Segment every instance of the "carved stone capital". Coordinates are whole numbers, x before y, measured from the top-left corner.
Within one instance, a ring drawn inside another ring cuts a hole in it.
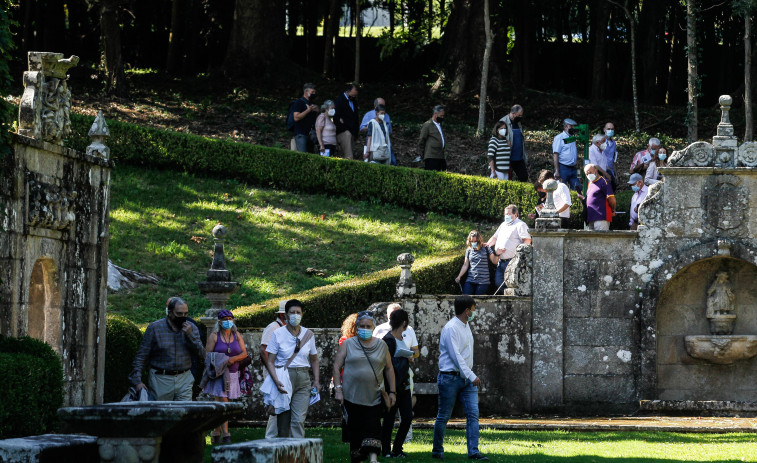
[[[48,178],[33,172],[27,172],[27,189],[26,193],[28,206],[27,223],[30,227],[44,228],[56,230],[65,230],[70,228],[76,217],[75,210],[76,200],[78,193],[61,185],[59,180]]]
[[[533,247],[528,244],[521,244],[516,249],[516,256],[509,262],[505,272],[505,280],[507,288],[503,294],[511,296],[532,296],[533,255]]]

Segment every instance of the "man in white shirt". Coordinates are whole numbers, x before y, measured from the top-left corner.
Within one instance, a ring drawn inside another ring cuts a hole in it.
[[[447,424],[457,399],[462,402],[466,416],[466,431],[468,458],[474,460],[489,460],[478,450],[479,430],[478,390],[481,385],[481,379],[472,371],[474,343],[469,321],[473,320],[476,308],[474,299],[470,296],[457,296],[454,302],[455,316],[443,327],[440,338],[439,373],[437,380],[439,392],[438,399],[438,413],[434,427],[432,458],[444,459],[444,450],[443,443]]]
[[[556,209],[561,220],[561,228],[565,229],[569,228],[570,212],[570,208],[572,204],[572,200],[570,195],[570,191],[564,183],[558,181],[558,187],[553,194],[553,201]],[[541,193],[546,193],[542,185],[548,180],[555,178],[551,171],[545,169],[540,172],[538,180],[534,185],[536,190]],[[541,205],[536,207],[540,213],[543,205]]]
[[[632,185],[633,194],[629,213],[630,218],[629,223],[629,228],[632,230],[636,230],[639,224],[638,217],[638,206],[645,198],[648,192],[648,187],[644,183],[644,179],[639,173],[633,173],[629,179],[628,184]]]
[[[528,230],[528,226],[518,218],[519,212],[517,205],[511,204],[506,207],[504,213],[504,221],[486,244],[495,249],[495,253],[499,258],[495,274],[495,281],[498,293],[504,282],[504,276],[505,270],[510,260],[514,257],[517,246],[521,244],[531,244],[532,240]]]
[[[270,341],[272,335],[274,331],[286,325],[286,319],[285,306],[288,301],[284,300],[279,302],[279,307],[276,320],[271,323],[264,329],[261,340],[259,351],[264,366],[263,376],[264,380],[268,373],[265,366],[268,359],[268,353],[266,349]],[[275,415],[269,415],[265,435],[266,439],[275,438],[278,434],[277,419]]]
[[[603,134],[595,134],[592,139],[592,143],[589,149],[589,159],[590,163],[600,168],[606,172],[607,168],[607,157],[603,154],[601,146],[606,143],[606,136]]]

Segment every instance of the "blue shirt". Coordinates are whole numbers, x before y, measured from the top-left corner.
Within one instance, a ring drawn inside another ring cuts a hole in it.
[[[575,166],[577,161],[577,148],[575,142],[565,144],[564,139],[570,137],[570,135],[564,131],[554,137],[553,144],[553,153],[558,153],[558,163],[568,166]]]
[[[376,119],[376,113],[375,109],[370,111],[365,114],[360,125],[360,131],[366,128],[371,119]],[[384,122],[390,135],[392,131],[390,118],[388,113],[385,113],[385,117]]]
[[[352,100],[346,92],[344,94],[347,99],[349,105],[353,112],[355,111],[355,109],[354,104]]]
[[[513,132],[513,136],[510,160],[513,161],[518,161],[523,160],[523,138],[522,129],[513,127],[512,132]]]
[[[606,142],[606,148],[603,152],[607,159],[606,165],[607,167],[607,171],[614,174],[614,166],[617,146],[615,141],[608,138]]]

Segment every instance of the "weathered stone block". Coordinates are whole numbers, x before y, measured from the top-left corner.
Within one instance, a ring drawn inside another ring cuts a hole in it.
[[[632,345],[633,341],[632,321],[627,319],[595,318],[566,318],[566,345],[603,346],[613,345],[626,346]]]
[[[99,462],[96,437],[86,435],[66,434],[46,434],[37,436],[0,440],[0,460],[4,463],[49,463],[70,462],[93,463]]]
[[[591,402],[626,403],[633,402],[636,396],[633,376],[570,375],[566,375],[565,380],[565,396],[566,402]]]
[[[212,452],[212,463],[323,463],[323,441],[319,439],[313,439],[275,438],[277,439],[256,440],[243,443],[219,446],[215,447]]]
[[[636,291],[628,290],[623,291],[613,290],[599,290],[593,292],[592,304],[593,308],[592,314],[596,317],[609,318],[633,318],[636,313],[640,302]]]
[[[591,317],[592,313],[591,293],[587,290],[573,290],[569,291],[565,290],[563,299],[564,303],[564,313],[566,317],[576,317],[576,318]]]
[[[593,260],[566,260],[564,266],[564,292],[579,291],[594,290],[598,288],[600,283],[599,278],[599,261]]]
[[[569,375],[631,375],[633,371],[633,359],[630,347],[625,346],[590,347],[588,346],[568,346],[565,350],[565,373]]]

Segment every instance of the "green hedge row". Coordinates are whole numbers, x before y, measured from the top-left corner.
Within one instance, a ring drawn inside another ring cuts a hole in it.
[[[304,325],[310,327],[339,327],[346,316],[366,308],[374,302],[395,300],[396,285],[399,279],[400,267],[395,267],[362,276],[351,280],[287,296],[287,299],[299,299],[303,304],[306,311]],[[412,274],[419,294],[459,294],[459,289],[455,283],[454,278],[462,265],[464,257],[463,252],[436,257],[421,259],[415,262],[412,268]],[[280,299],[273,299],[263,303],[234,309],[237,324],[242,327],[260,327],[268,325],[274,318]]]
[[[539,198],[531,184],[512,181],[503,182],[483,177],[428,171],[422,169],[386,166],[318,156],[281,149],[210,138],[110,120],[108,124],[112,135],[107,142],[115,161],[153,168],[179,169],[201,174],[240,178],[253,184],[285,190],[333,194],[364,200],[374,200],[419,210],[443,212],[475,217],[500,218],[506,205],[513,203],[525,211],[532,211]],[[93,117],[71,114],[73,134],[66,140],[68,145],[79,150],[85,150],[90,141],[86,135],[92,122]],[[574,201],[573,215],[578,216],[578,202]]]
[[[63,373],[61,359],[48,344],[30,337],[16,338],[0,336],[0,420],[0,438],[43,434],[54,429],[57,424],[57,409],[63,405]]]
[[[108,313],[106,321],[105,381],[104,386],[104,402],[116,402],[121,400],[131,386],[128,379],[137,350],[141,342],[143,335],[137,325],[123,316]]]

